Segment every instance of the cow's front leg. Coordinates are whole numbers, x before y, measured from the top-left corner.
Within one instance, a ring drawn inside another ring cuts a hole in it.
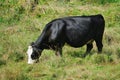
[[[87,44],[87,46],[86,53],[90,53],[90,52],[93,47],[93,45],[94,44],[91,43]]]
[[[91,43],[87,44],[86,52],[83,54],[83,57],[86,57],[90,52],[93,47],[93,45],[94,44]]]
[[[62,48],[57,48],[56,51],[55,55],[56,53],[56,56],[62,56]]]

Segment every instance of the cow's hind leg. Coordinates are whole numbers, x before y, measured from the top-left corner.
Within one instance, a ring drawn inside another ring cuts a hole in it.
[[[102,48],[103,46],[102,41],[98,41],[100,40],[96,41],[97,49],[98,47],[98,53],[101,53],[102,52]]]
[[[98,53],[101,53],[102,51],[103,46],[102,41],[102,36],[101,38],[97,38],[95,41],[98,49]]]

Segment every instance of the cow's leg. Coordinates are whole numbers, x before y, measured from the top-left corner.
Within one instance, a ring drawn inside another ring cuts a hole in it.
[[[102,42],[102,38],[96,40],[95,39],[98,50],[98,53],[101,53],[102,51],[103,46]]]
[[[56,51],[55,55],[56,53],[56,56],[62,56],[62,48],[57,48]]]
[[[84,57],[88,55],[88,52],[89,54],[92,48],[93,48],[93,44],[92,43],[88,43],[90,44],[87,44],[87,46],[85,54],[82,56]]]
[[[93,44],[91,43],[89,44],[87,44],[87,46],[86,53],[90,53],[91,49],[93,48]]]
[[[57,44],[55,51],[56,49],[56,54],[55,52],[56,56],[62,56],[62,49],[65,43],[66,42],[62,42],[62,43]]]

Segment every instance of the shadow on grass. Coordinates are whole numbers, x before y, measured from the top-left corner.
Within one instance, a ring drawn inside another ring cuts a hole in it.
[[[91,52],[89,53],[85,56],[84,57],[85,53],[84,51],[73,51],[71,52],[67,52],[69,56],[70,54],[71,57],[80,58],[84,58],[88,55],[91,55],[95,52]]]
[[[69,56],[76,58],[86,58],[87,56],[91,56],[95,54],[96,52],[97,51],[92,51],[89,53],[86,54],[85,52],[86,51],[69,51],[67,52]],[[85,53],[86,55],[85,57]]]

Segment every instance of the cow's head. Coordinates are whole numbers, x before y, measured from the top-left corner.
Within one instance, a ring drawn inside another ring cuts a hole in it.
[[[41,56],[42,49],[37,48],[34,44],[33,41],[30,46],[28,46],[27,54],[28,56],[28,64],[32,64],[38,62],[39,60],[40,55]]]

